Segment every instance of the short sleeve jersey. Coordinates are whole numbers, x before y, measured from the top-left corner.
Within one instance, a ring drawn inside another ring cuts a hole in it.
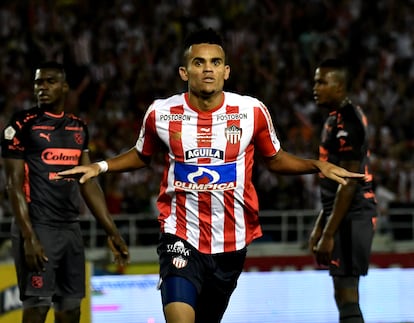
[[[189,103],[188,94],[179,94],[166,99],[154,101],[147,111],[136,145],[137,152],[148,157],[161,148],[166,152],[166,162],[158,199],[159,219],[162,232],[174,234],[186,240],[201,252],[209,254],[234,251],[243,248],[254,239],[262,235],[258,217],[258,201],[256,192],[251,179],[255,148],[262,155],[268,157],[274,156],[281,147],[267,109],[259,100],[225,91],[222,104],[208,112],[199,111]]]
[[[39,108],[33,108],[29,110],[20,111],[13,115],[10,121],[3,131],[1,140],[2,158],[21,159],[25,161],[25,172],[24,189],[32,223],[38,223],[50,225],[57,225],[77,221],[79,217],[80,198],[79,185],[75,179],[66,178],[58,180],[54,179],[56,173],[78,165],[82,151],[86,149],[88,144],[88,133],[86,125],[82,120],[70,114],[55,115],[44,111]]]
[[[372,187],[372,173],[369,161],[369,153],[367,129],[368,125],[366,117],[360,107],[349,103],[339,110],[331,112],[329,116],[326,120],[323,128],[319,150],[319,154],[320,160],[328,161],[334,164],[338,165],[343,161],[360,161],[360,167],[359,172],[366,174],[366,180],[359,182],[353,203],[351,203],[350,211],[361,209],[361,207],[375,209],[375,196]],[[329,215],[332,210],[336,195],[338,183],[321,175],[320,174],[321,198],[325,214]]]

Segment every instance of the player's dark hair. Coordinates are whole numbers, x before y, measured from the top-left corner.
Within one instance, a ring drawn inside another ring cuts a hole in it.
[[[346,63],[341,59],[335,58],[328,58],[324,60],[318,65],[320,68],[324,68],[341,69],[347,69]]]
[[[207,43],[210,44],[216,44],[223,47],[223,39],[219,33],[211,28],[205,28],[203,29],[197,30],[193,32],[188,35],[187,36],[184,41],[184,50],[186,50],[191,46],[195,44]]]
[[[348,88],[349,82],[349,69],[347,64],[343,59],[337,58],[328,58],[324,60],[317,66],[320,68],[326,68],[336,70],[342,79],[341,81],[345,83]]]
[[[52,69],[56,70],[61,73],[64,80],[66,79],[66,74],[65,69],[63,64],[53,61],[48,61],[41,63],[36,67],[36,71],[38,69]]]
[[[207,44],[213,44],[218,45],[224,48],[224,42],[222,37],[220,33],[211,28],[205,28],[196,30],[187,35],[184,40],[183,47],[183,55],[184,62],[185,64],[189,48],[193,45],[206,43]]]

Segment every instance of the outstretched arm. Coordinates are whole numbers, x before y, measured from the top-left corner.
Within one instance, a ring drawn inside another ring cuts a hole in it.
[[[90,180],[80,185],[81,193],[85,201],[91,212],[108,235],[108,244],[114,256],[114,262],[122,266],[126,265],[129,261],[129,252],[126,244],[120,234],[107,208],[103,192],[98,184],[96,180]],[[81,165],[86,165],[90,164],[90,160],[88,152],[84,151],[81,157]]]
[[[357,179],[365,176],[364,174],[351,172],[341,167],[335,165],[331,163],[312,159],[305,159],[292,155],[280,149],[277,154],[271,158],[265,159],[266,165],[270,171],[280,174],[291,175],[297,175],[321,172],[324,176],[333,180],[343,185],[346,185],[348,177]]]
[[[91,178],[98,176],[101,172],[105,171],[116,172],[123,172],[138,169],[146,166],[148,161],[144,161],[139,155],[134,146],[128,151],[122,154],[116,156],[107,160],[106,161],[108,168],[107,170],[102,170],[98,163],[86,164],[81,165],[65,171],[59,172],[57,178],[61,178],[66,176],[70,177],[72,176],[81,175],[79,181],[82,184]]]

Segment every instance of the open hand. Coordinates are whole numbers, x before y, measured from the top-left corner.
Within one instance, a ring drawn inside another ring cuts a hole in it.
[[[362,179],[365,178],[365,174],[352,172],[328,162],[322,162],[319,164],[319,168],[322,173],[325,177],[329,178],[339,183],[339,184],[346,185],[349,178],[354,178],[358,179],[358,178]]]
[[[98,176],[100,172],[100,169],[98,165],[99,164],[93,163],[92,164],[77,166],[68,170],[62,171],[57,173],[57,175],[54,179],[61,179],[67,177],[80,177],[79,181],[82,185],[84,183],[91,178]]]

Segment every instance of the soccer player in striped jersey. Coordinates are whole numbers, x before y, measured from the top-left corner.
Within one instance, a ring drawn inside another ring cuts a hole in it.
[[[160,149],[165,153],[165,166],[158,199],[159,219],[161,235],[158,250],[160,269],[160,289],[166,321],[170,323],[220,322],[243,267],[248,244],[262,235],[258,217],[259,208],[257,195],[252,183],[253,156],[256,150],[263,156],[269,169],[280,174],[320,173],[345,185],[348,177],[363,177],[362,174],[353,173],[324,161],[304,159],[293,156],[282,149],[269,113],[265,105],[255,98],[224,91],[224,84],[230,75],[230,68],[226,61],[222,38],[213,29],[202,29],[189,35],[184,42],[183,63],[178,72],[182,80],[188,83],[188,91],[163,99],[155,100],[148,108],[135,146],[127,152],[104,161],[66,171],[60,174],[82,174],[80,180],[82,184],[90,178],[107,171],[129,171],[146,166],[154,153]]]

